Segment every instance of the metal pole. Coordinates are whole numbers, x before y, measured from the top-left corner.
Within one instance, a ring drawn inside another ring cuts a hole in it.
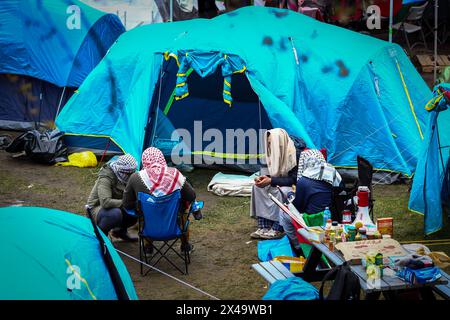
[[[66,87],[64,87],[61,95],[60,98],[59,102],[55,116],[55,121],[59,113],[60,109],[63,99],[64,95],[65,95]]]
[[[170,22],[173,22],[173,0],[170,0]]]
[[[389,42],[393,43],[392,42],[392,34],[393,28],[392,30],[393,22],[393,0],[390,0],[390,4],[389,19]]]
[[[437,53],[438,45],[438,0],[435,0],[435,8],[434,12],[435,16],[434,29],[434,60],[433,64],[434,70],[434,82],[432,83],[436,84],[437,78],[437,65],[438,51]]]

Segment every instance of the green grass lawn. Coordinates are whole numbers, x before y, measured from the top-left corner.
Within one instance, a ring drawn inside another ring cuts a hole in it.
[[[424,236],[423,225],[423,215],[409,211],[408,209],[409,193],[407,185],[378,185],[374,187],[375,206],[374,210],[376,218],[385,217],[394,217],[394,237],[400,241],[426,240],[441,239],[450,239],[448,219],[445,219],[445,224],[443,229],[435,233],[428,236]],[[448,252],[450,248],[450,243],[446,251]]]

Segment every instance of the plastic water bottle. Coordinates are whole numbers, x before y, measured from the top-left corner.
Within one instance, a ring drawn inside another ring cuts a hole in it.
[[[331,219],[331,210],[330,212],[329,207],[326,207],[323,214],[323,227],[325,227],[328,219]]]

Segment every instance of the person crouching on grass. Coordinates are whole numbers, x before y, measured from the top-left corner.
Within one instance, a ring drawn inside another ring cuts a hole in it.
[[[127,241],[137,241],[138,237],[133,237],[127,233],[127,229],[136,223],[137,219],[130,216],[122,210],[122,197],[128,180],[132,173],[136,172],[137,166],[135,158],[129,154],[118,157],[118,159],[104,165],[99,172],[97,180],[88,198],[87,205],[91,207],[98,226],[106,236],[112,229],[112,235],[117,238]]]
[[[181,204],[179,213],[181,217],[196,199],[196,194],[192,186],[180,172],[177,168],[168,167],[162,152],[158,148],[150,147],[145,150],[142,155],[142,161],[143,169],[131,175],[123,196],[123,206],[127,209],[135,209],[137,204],[138,194],[140,192],[150,194],[155,197],[159,197],[168,195],[178,190],[181,192]],[[189,242],[189,235],[181,237],[181,251],[192,251],[193,247]],[[150,241],[146,241],[145,247],[146,253],[153,254],[153,247]],[[179,220],[184,225],[184,218]]]

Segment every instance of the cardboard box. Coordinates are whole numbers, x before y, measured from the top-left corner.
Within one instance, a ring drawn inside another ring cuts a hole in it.
[[[393,237],[393,230],[394,228],[393,223],[393,219],[392,217],[388,217],[386,218],[378,218],[377,221],[377,228],[379,232],[383,235],[390,235],[392,239]]]

